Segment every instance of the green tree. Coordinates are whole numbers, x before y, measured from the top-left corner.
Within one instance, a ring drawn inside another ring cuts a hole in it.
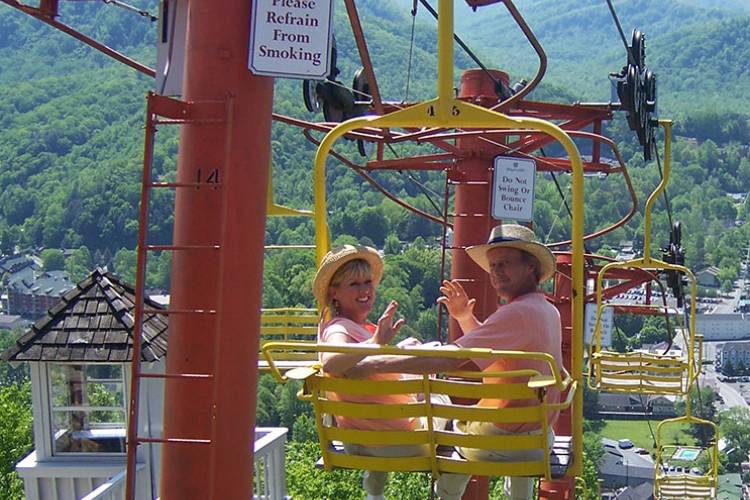
[[[728,466],[731,470],[738,470],[740,462],[744,461],[750,452],[750,408],[742,406],[735,406],[721,413],[720,426],[721,436],[727,440],[730,448],[735,448],[738,452],[731,454]]]
[[[75,249],[65,261],[65,269],[74,282],[78,282],[88,275],[93,269],[93,262],[91,254],[87,247],[81,245],[79,248]]]
[[[0,387],[0,439],[0,491],[5,499],[14,500],[20,500],[24,498],[23,485],[22,481],[15,472],[15,464],[33,448],[30,383],[12,384]]]
[[[58,249],[46,249],[41,252],[42,266],[44,271],[65,270],[65,258],[62,250]]]
[[[717,418],[717,410],[716,406],[718,399],[718,395],[711,387],[701,387],[699,391],[697,386],[693,386],[689,395],[691,403],[692,415],[714,423]],[[709,426],[701,424],[691,424],[689,432],[698,442],[701,446],[706,447],[715,437],[713,431]],[[686,407],[685,400],[679,400],[675,405],[675,409],[678,414],[686,413]]]

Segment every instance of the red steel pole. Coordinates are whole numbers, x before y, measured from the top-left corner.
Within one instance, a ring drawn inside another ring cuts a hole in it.
[[[191,498],[248,498],[252,497],[253,439],[254,434],[263,252],[273,90],[273,79],[252,76],[247,68],[251,2],[233,0],[189,1],[183,99],[187,101],[217,101],[226,103],[226,119],[220,122],[188,123],[182,126],[177,174],[177,182],[206,182],[206,187],[178,190],[175,203],[174,245],[222,245],[220,250],[195,249],[175,251],[172,270],[171,309],[216,309],[216,315],[171,315],[167,373],[214,373],[214,383],[167,379],[165,386],[164,437],[211,439],[211,445],[165,444],[162,455],[161,499],[180,500]]]
[[[497,309],[497,296],[490,284],[486,273],[461,249],[468,246],[486,243],[491,228],[499,222],[490,217],[492,186],[493,157],[497,155],[497,146],[475,137],[465,137],[456,142],[463,155],[449,175],[452,182],[456,184],[454,229],[452,246],[459,248],[452,253],[451,274],[453,279],[467,280],[461,282],[469,296],[477,299],[474,311],[479,320],[483,320]],[[465,71],[461,77],[459,96],[480,105],[486,100],[496,103],[497,97],[494,80],[502,80],[507,86],[508,75],[498,71],[490,71],[492,78],[485,71],[476,69]],[[489,487],[487,477],[473,477],[463,497],[464,500],[487,500]],[[456,321],[451,320],[449,326],[449,341],[454,341],[463,334]]]

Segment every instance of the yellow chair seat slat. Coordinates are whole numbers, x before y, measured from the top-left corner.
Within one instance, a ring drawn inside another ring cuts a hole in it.
[[[594,359],[598,360],[603,363],[607,362],[614,363],[628,363],[637,364],[653,363],[654,365],[677,366],[682,366],[687,364],[686,360],[680,356],[668,355],[661,355],[652,353],[634,352],[623,353],[608,351],[600,351],[593,355]]]
[[[391,471],[398,472],[412,472],[429,471],[431,467],[431,459],[429,456],[403,457],[375,457],[345,454],[328,453],[328,464],[331,468],[336,467],[351,469],[358,469],[387,472]]]
[[[600,371],[605,374],[632,373],[654,374],[656,375],[663,376],[676,375],[681,376],[685,366],[663,366],[652,364],[632,364],[628,365],[614,364],[608,364],[600,363]]]
[[[316,357],[312,359],[284,360],[276,361],[274,364],[275,368],[281,372],[287,372],[293,370],[306,368],[310,368],[319,363]],[[273,371],[270,365],[264,360],[258,360],[258,370],[264,373]]]
[[[328,440],[368,445],[426,445],[430,443],[430,434],[424,429],[409,431],[387,431],[381,430],[371,431],[355,429],[350,429],[334,427],[325,427],[323,433]]]
[[[309,324],[317,324],[319,320],[317,313],[318,312],[313,310],[313,312],[308,314],[287,314],[286,311],[281,313],[270,313],[267,311],[263,311],[261,315],[261,322],[267,324],[290,323],[296,324],[300,323]]]
[[[478,421],[496,423],[516,423],[539,422],[541,414],[539,407],[507,408],[481,407],[433,404],[433,415],[437,417],[468,421]]]
[[[662,386],[652,386],[641,384],[611,384],[601,383],[599,387],[600,390],[613,393],[637,393],[645,395],[680,395],[684,393],[681,386],[674,386],[670,387]]]
[[[318,359],[316,355],[309,353],[301,352],[297,353],[293,352],[289,352],[282,361],[312,361],[317,362]]]
[[[431,392],[445,394],[452,397],[464,398],[487,399],[527,399],[536,398],[538,394],[536,390],[529,388],[527,383],[489,384],[452,380],[448,381],[442,380],[431,380],[430,383]]]
[[[541,435],[469,435],[443,431],[434,432],[437,445],[488,450],[514,450],[537,449],[543,449],[546,436],[542,439]]]
[[[361,381],[353,384],[351,379],[347,379],[331,377],[319,377],[314,382],[317,389],[326,392],[335,392],[339,394],[356,395],[374,395],[419,393],[423,391],[424,387],[422,379],[408,379],[388,381],[380,381],[376,384],[367,383],[370,381]]]
[[[262,326],[260,331],[262,335],[266,336],[277,335],[281,335],[285,336],[290,334],[303,335],[314,338],[317,334],[317,327],[308,325],[294,326],[283,325],[277,326]]]
[[[684,379],[680,376],[664,376],[644,373],[638,374],[612,373],[606,373],[601,375],[604,380],[640,381],[647,383],[651,382],[655,383],[659,382],[668,384],[681,383]]]
[[[531,476],[533,477],[545,475],[545,468],[544,461],[524,462],[495,462],[458,460],[454,459],[441,457],[437,460],[439,471],[447,473],[466,474],[484,476]]]
[[[385,405],[374,403],[359,403],[325,400],[318,400],[319,408],[322,413],[356,418],[385,419],[397,419],[423,416],[425,413],[425,406],[421,403],[394,405]]]

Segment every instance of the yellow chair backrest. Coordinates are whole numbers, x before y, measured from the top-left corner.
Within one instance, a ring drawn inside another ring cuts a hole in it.
[[[313,352],[356,352],[368,355],[391,354],[456,357],[468,360],[480,358],[523,358],[542,362],[549,368],[542,373],[538,370],[518,370],[510,372],[454,372],[438,375],[406,375],[398,380],[368,380],[327,377],[317,366],[300,371],[289,372],[281,379],[294,378],[305,380],[305,387],[301,397],[310,401],[314,406],[324,466],[327,470],[335,467],[384,471],[427,471],[436,476],[442,473],[458,473],[489,476],[543,476],[551,479],[550,448],[547,434],[549,413],[571,406],[577,386],[549,354],[481,349],[461,349],[446,351],[369,346],[345,346],[268,343],[262,350],[272,368],[277,355],[288,349],[308,349]],[[442,428],[437,422],[455,420],[482,422],[488,424],[526,424],[537,431],[521,434],[500,435],[468,434]],[[422,423],[414,430],[367,430],[335,427],[326,416],[336,419],[368,419],[374,423],[383,419],[417,419]],[[539,458],[502,462],[463,458],[451,452],[456,448],[469,448],[479,450],[538,450]],[[412,456],[378,457],[347,454],[335,451],[339,442],[373,446],[410,446]],[[505,408],[474,406],[478,399],[523,400],[524,407]],[[387,395],[413,395],[405,402],[391,403],[352,402],[358,398]],[[561,391],[564,397],[562,402],[552,401],[547,392],[552,386]],[[510,383],[499,384],[483,381],[490,377],[511,378]]]
[[[261,347],[269,342],[315,342],[317,338],[317,332],[319,317],[316,309],[302,308],[277,308],[273,309],[262,309],[261,314],[260,341]],[[282,353],[278,353],[277,366],[281,369],[285,370],[312,364],[318,359],[316,353],[308,351],[297,351],[290,349]],[[263,371],[269,371],[268,365],[259,357],[259,369]]]

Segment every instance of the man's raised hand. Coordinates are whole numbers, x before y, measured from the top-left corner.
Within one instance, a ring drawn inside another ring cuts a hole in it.
[[[461,285],[458,281],[451,281],[445,280],[440,288],[444,296],[437,298],[437,303],[445,305],[451,317],[459,321],[473,317],[473,310],[476,303],[476,299],[470,299]]]

